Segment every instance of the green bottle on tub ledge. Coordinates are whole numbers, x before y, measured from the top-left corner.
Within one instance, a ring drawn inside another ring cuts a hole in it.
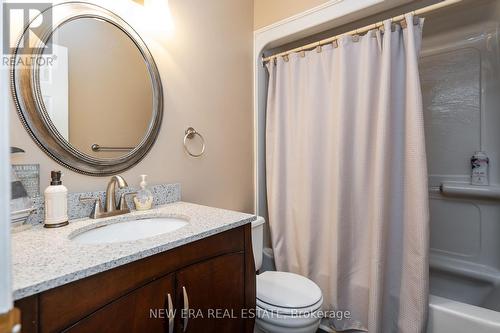
[[[141,175],[140,189],[134,197],[134,202],[137,210],[142,211],[151,209],[152,207],[154,197],[152,192],[148,189],[147,188],[147,183],[146,179],[147,175]]]

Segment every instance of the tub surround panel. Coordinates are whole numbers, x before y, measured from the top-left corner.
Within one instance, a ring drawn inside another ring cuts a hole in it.
[[[80,198],[95,198],[99,197],[104,206],[105,200],[105,191],[84,192],[68,193],[68,216],[70,220],[81,219],[89,216],[93,208],[93,204],[90,202],[80,202]],[[177,183],[173,184],[165,184],[153,185],[148,187],[152,192],[154,196],[153,208],[155,207],[179,201],[181,200],[181,185]],[[27,224],[35,225],[42,224],[44,220],[44,197],[41,195],[32,199],[35,210],[29,217],[27,221]],[[132,192],[136,191],[140,188],[136,186],[132,186],[125,189],[117,189],[117,199],[123,192]],[[131,196],[126,197],[128,206],[132,209],[135,209],[135,205]]]
[[[40,225],[12,235],[13,269],[13,284],[14,296],[16,300],[48,290],[134,261],[160,253],[254,221],[257,218],[253,215],[182,202],[169,203],[152,210],[143,212],[136,211],[122,216],[94,220],[87,218],[70,221],[70,225],[59,229],[45,229]],[[91,245],[79,244],[69,238],[95,226],[129,220],[164,216],[174,216],[189,217],[188,225],[176,231],[154,237],[131,242]]]

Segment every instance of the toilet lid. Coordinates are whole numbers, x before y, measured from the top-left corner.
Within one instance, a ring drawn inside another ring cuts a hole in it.
[[[319,287],[312,281],[302,276],[292,273],[267,271],[257,276],[256,283],[256,289],[258,303],[271,305],[273,307],[296,309],[307,308],[317,304],[322,298],[322,293]]]

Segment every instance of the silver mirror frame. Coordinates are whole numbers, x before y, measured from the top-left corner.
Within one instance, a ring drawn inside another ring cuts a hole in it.
[[[17,44],[16,50],[13,54],[14,59],[11,69],[11,90],[18,114],[24,126],[37,145],[54,160],[69,169],[82,174],[93,176],[107,176],[119,173],[132,167],[141,161],[147,154],[155,143],[161,126],[163,115],[163,89],[159,73],[154,60],[144,41],[130,25],[117,15],[106,9],[96,5],[82,2],[68,2],[51,6],[44,11],[52,11],[53,25],[41,33],[40,42],[46,44],[50,39],[57,28],[70,21],[82,18],[91,18],[100,20],[110,23],[126,34],[137,47],[143,57],[150,76],[153,93],[153,102],[152,119],[144,137],[138,145],[126,155],[111,159],[99,159],[81,152],[64,139],[50,119],[42,98],[39,77],[39,64],[37,60],[43,57],[43,48],[35,47],[31,54],[18,54],[21,39],[29,30],[29,25],[25,29]],[[35,61],[32,66],[22,63],[21,58],[27,56]]]

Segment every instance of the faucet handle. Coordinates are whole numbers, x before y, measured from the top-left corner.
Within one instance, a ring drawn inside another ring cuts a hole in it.
[[[89,217],[95,219],[99,218],[99,217],[103,212],[102,204],[101,199],[100,197],[80,197],[79,200],[81,202],[93,202],[94,204],[92,211]]]
[[[122,193],[119,200],[118,207],[119,210],[130,210],[130,208],[128,206],[126,199],[127,196],[133,195],[137,195],[137,192],[135,191],[133,192]]]

